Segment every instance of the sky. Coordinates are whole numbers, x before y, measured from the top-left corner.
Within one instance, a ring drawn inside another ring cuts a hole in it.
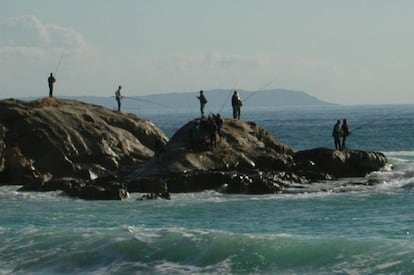
[[[4,0],[0,0],[0,98],[48,95],[47,78],[52,71],[56,75],[55,96],[112,96],[118,85],[123,85],[123,95],[143,95],[159,93],[184,92],[221,88],[257,91],[264,89],[288,89],[305,92],[322,100],[340,104],[414,104],[414,15],[414,0],[222,0]]]

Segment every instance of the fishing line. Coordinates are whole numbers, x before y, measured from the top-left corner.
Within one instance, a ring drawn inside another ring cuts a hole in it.
[[[64,56],[64,52],[63,51],[60,57],[59,62],[57,64],[54,75],[56,76],[57,73],[62,61]]]
[[[140,101],[156,105],[167,108],[171,108],[173,107],[163,104],[148,100],[138,98],[130,97],[122,96],[121,98],[129,99],[131,100]]]
[[[238,82],[238,77],[235,81],[234,85],[232,90],[230,90],[225,100],[218,113],[221,113],[224,107],[227,103],[230,97],[233,90],[237,90],[236,89]]]
[[[253,96],[257,94],[257,93],[262,91],[269,86],[274,82],[275,82],[277,78],[274,78],[274,79],[267,83],[259,89],[246,97],[242,100],[245,102],[246,101]]]
[[[369,125],[373,125],[373,122],[375,122],[383,119],[381,118],[382,119],[374,118],[376,119],[372,119],[365,123],[353,129],[351,133],[353,133],[365,128],[365,127]],[[397,113],[392,113],[385,118],[389,118],[388,119],[392,118],[397,117],[395,116],[402,114],[399,112]]]

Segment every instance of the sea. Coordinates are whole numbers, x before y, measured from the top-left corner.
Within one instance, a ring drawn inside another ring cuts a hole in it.
[[[173,193],[170,200],[137,201],[142,194],[132,193],[128,199],[121,201],[89,201],[71,198],[60,192],[18,192],[19,186],[0,186],[0,274],[414,274],[414,105],[298,106],[250,109],[246,103],[242,111],[241,119],[255,122],[270,132],[279,141],[290,146],[296,151],[318,147],[333,148],[332,129],[337,119],[347,119],[351,134],[347,141],[347,148],[383,152],[391,164],[360,179],[343,179],[326,182],[315,182],[306,187],[290,192],[263,195],[223,194],[212,190],[198,193]],[[127,110],[152,121],[170,137],[185,123],[199,115],[199,110],[195,106],[186,110],[162,110],[133,108]],[[364,182],[372,178],[376,180],[377,185],[351,184],[357,181]],[[226,109],[220,111],[224,117],[230,117],[230,110]],[[218,113],[219,108],[207,108],[208,112]]]

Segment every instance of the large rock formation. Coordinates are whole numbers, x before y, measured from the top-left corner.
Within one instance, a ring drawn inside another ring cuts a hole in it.
[[[207,123],[207,119],[202,120],[196,119],[189,122],[175,133],[166,146],[165,151],[162,155],[159,160],[154,159],[142,166],[140,170],[140,175],[165,174],[188,171],[235,170],[241,171],[252,169],[283,170],[292,165],[294,152],[290,147],[276,141],[272,135],[264,129],[258,126],[253,122],[247,122],[231,119],[224,119],[221,131],[221,137],[217,136],[217,145],[210,144],[209,138],[208,125],[203,126],[203,123]],[[196,141],[192,135],[193,131],[195,127],[200,127],[200,140]]]
[[[127,197],[129,192],[141,192],[150,193],[149,198],[168,196],[167,191],[174,192],[193,192],[212,189],[230,193],[262,194],[283,192],[308,185],[314,181],[327,180],[342,177],[362,177],[371,172],[381,169],[388,161],[382,153],[361,151],[341,151],[324,148],[319,148],[296,152],[288,146],[280,143],[268,132],[254,123],[231,119],[224,119],[221,131],[221,137],[217,136],[216,145],[210,135],[210,125],[207,119],[196,119],[189,122],[176,132],[169,142],[164,135],[152,122],[141,119],[134,115],[117,112],[98,106],[71,100],[64,100],[53,98],[44,98],[36,101],[28,102],[11,99],[0,101],[0,184],[24,184],[21,190],[32,190],[41,191],[62,190],[71,196],[87,199],[122,199]]]
[[[387,162],[385,155],[379,152],[372,152],[357,150],[346,150],[342,151],[325,148],[317,148],[296,152],[294,155],[294,159],[297,166],[298,170],[302,168],[306,171],[312,170],[314,171],[318,171],[329,174],[337,178],[348,177],[362,177],[373,171],[376,171],[384,167]]]
[[[141,119],[134,115],[116,112],[100,106],[92,105],[72,100],[65,100],[53,98],[45,98],[29,102],[10,99],[0,101],[0,183],[5,184],[24,184],[33,179],[52,177],[71,177],[88,179],[91,174],[103,175],[110,171],[115,171],[124,166],[137,165],[153,157],[155,143],[167,141],[166,137],[152,122]]]
[[[233,193],[263,194],[280,192],[298,184],[306,184],[313,181],[326,180],[343,177],[362,177],[371,172],[381,169],[387,162],[385,155],[378,152],[354,151],[341,151],[325,148],[319,148],[296,152],[288,146],[278,142],[265,130],[254,123],[230,119],[225,119],[216,146],[210,144],[207,120],[196,119],[188,123],[176,132],[167,145],[163,154],[159,158],[148,161],[132,174],[128,183],[128,189],[140,192],[159,188],[161,184],[167,184],[170,191],[175,192],[191,192],[212,189]],[[192,133],[199,125],[201,129],[201,139],[195,141]]]

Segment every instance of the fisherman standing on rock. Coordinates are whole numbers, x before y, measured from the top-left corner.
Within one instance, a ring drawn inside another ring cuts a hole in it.
[[[341,150],[341,143],[340,138],[342,135],[342,129],[341,125],[340,120],[337,120],[337,121],[333,128],[332,135],[334,139],[335,149],[337,150]]]
[[[55,76],[54,78],[53,73],[50,73],[50,76],[48,78],[49,94],[49,97],[53,97],[53,92],[54,84],[56,81]]]
[[[118,106],[118,110],[116,111],[120,112],[121,110],[121,99],[122,97],[121,92],[122,86],[119,86],[117,90],[115,92],[115,96]]]
[[[200,103],[201,118],[202,117],[204,117],[204,109],[205,105],[207,102],[207,100],[203,93],[203,90],[200,90],[200,95],[196,97],[199,99]]]
[[[342,126],[341,125],[342,142],[341,148],[343,151],[346,147],[346,144],[345,146],[346,139],[350,134],[348,126],[347,121],[346,119],[343,119]]]
[[[231,100],[233,111],[233,118],[236,119],[240,120],[240,116],[242,103],[241,99],[238,94],[235,90]]]

